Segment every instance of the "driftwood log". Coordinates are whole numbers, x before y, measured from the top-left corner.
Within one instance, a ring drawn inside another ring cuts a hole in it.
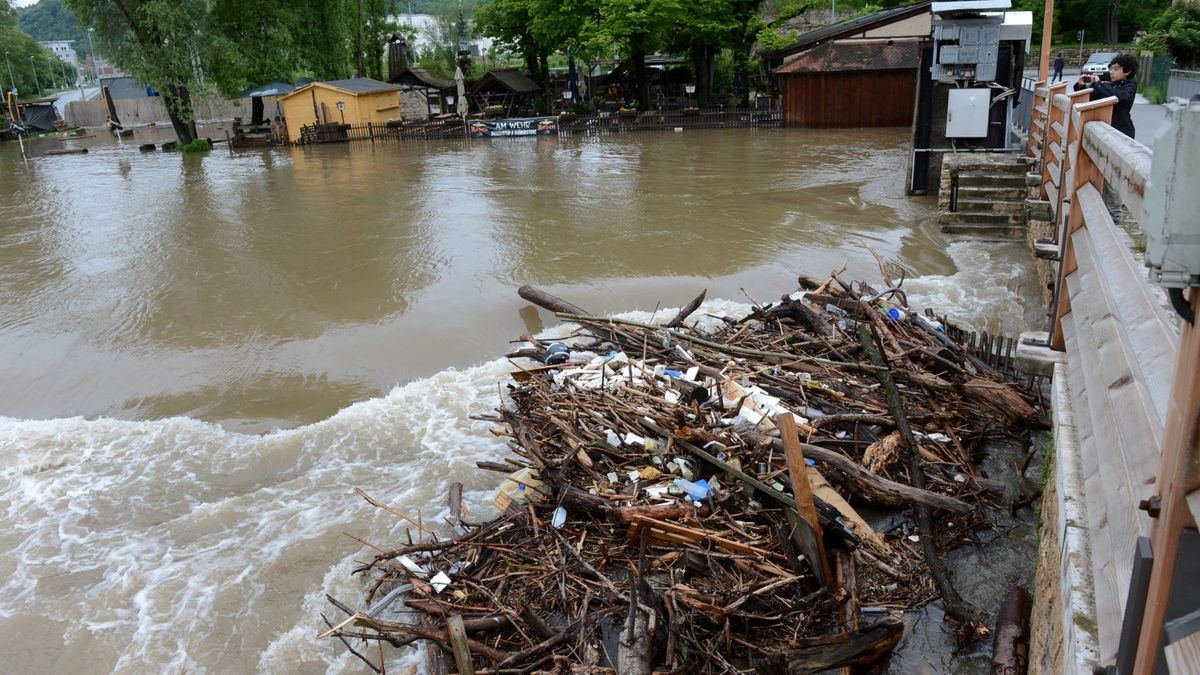
[[[862,629],[833,635],[798,640],[800,646],[782,653],[769,656],[756,663],[756,672],[760,675],[804,675],[843,666],[873,664],[892,651],[903,635],[903,621],[894,617],[887,617]]]

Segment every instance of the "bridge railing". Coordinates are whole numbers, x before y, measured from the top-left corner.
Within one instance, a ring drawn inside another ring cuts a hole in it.
[[[1124,663],[1119,672],[1130,672],[1136,656],[1140,673],[1150,654],[1156,655],[1183,522],[1192,520],[1184,501],[1191,486],[1175,486],[1170,478],[1200,458],[1195,436],[1182,431],[1195,428],[1200,390],[1196,374],[1200,334],[1187,324],[1180,338],[1105,203],[1118,199],[1141,226],[1147,226],[1145,195],[1154,157],[1150,149],[1109,126],[1115,98],[1086,102],[1089,91],[1067,94],[1063,83],[1038,89],[1028,154],[1041,160],[1041,196],[1050,202],[1060,259],[1050,333],[1051,347],[1067,353],[1067,380],[1074,404],[1080,475],[1085,500],[1100,664]],[[1155,550],[1172,558],[1153,567],[1150,580],[1135,576],[1135,552],[1140,537],[1153,537]],[[1175,504],[1175,522],[1168,528],[1138,507],[1153,495]],[[1125,618],[1134,585],[1132,619]],[[1122,624],[1130,620],[1138,624],[1123,635]],[[1139,609],[1145,601],[1145,622]],[[1134,650],[1139,638],[1146,644]]]

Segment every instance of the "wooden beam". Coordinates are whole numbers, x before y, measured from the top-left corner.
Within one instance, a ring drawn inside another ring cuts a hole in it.
[[[794,496],[797,503],[797,511],[802,518],[809,523],[815,542],[819,559],[815,561],[813,567],[817,572],[822,585],[827,584],[831,578],[822,532],[813,499],[812,489],[807,473],[807,465],[794,417],[789,411],[775,417],[775,421],[782,438]]]
[[[470,650],[462,617],[454,613],[447,618],[447,632],[454,656],[459,675],[474,675],[474,669],[471,661]]]
[[[1178,555],[1182,529],[1196,526],[1187,503],[1190,471],[1200,459],[1200,331],[1194,323],[1181,322],[1180,338],[1173,385],[1165,425],[1163,447],[1156,484],[1162,512],[1154,523],[1151,535],[1154,559],[1133,675],[1151,675],[1155,670]],[[1193,288],[1185,290],[1193,313],[1200,313],[1200,289]]]

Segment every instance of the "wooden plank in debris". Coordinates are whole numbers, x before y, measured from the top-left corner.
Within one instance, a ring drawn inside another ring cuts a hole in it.
[[[769,551],[674,523],[657,520],[643,516],[636,516],[628,534],[631,540],[636,540],[644,528],[648,537],[679,543],[697,543],[703,541],[710,541],[717,546],[733,552],[758,556],[766,559],[777,555]]]
[[[776,416],[776,422],[782,436],[790,478],[799,515],[808,523],[810,533],[805,533],[806,539],[811,535],[812,543],[806,541],[805,549],[815,547],[815,561],[810,561],[821,585],[826,585],[831,577],[821,529],[813,499],[813,495],[807,472],[807,463],[800,445],[800,438],[797,431],[794,417],[790,412]]]
[[[447,631],[459,675],[474,675],[474,670],[471,660],[470,650],[462,617],[455,614],[447,617]]]

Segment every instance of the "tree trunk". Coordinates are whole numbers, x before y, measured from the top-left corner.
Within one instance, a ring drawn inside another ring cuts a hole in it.
[[[1120,8],[1122,0],[1109,0],[1105,25],[1105,34],[1104,41],[1110,44],[1119,42],[1119,35],[1118,12]]]
[[[190,144],[197,136],[190,97],[187,87],[181,86],[163,93],[164,100],[171,123],[177,136],[177,142],[182,145]]]
[[[695,85],[696,89],[694,98],[688,104],[699,107],[705,107],[709,105],[711,94],[713,51],[709,45],[693,45],[691,51],[692,66],[696,79]]]
[[[646,51],[644,45],[644,37],[640,36],[634,38],[631,56],[634,68],[639,110],[646,110],[650,108],[650,102],[649,87],[645,64]]]

